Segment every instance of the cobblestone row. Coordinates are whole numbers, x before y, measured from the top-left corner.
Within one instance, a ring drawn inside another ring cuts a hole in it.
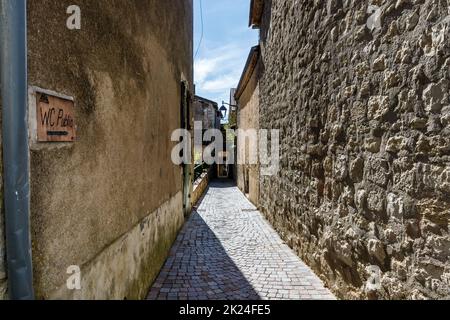
[[[179,235],[167,261],[149,294],[149,299],[170,300],[214,300],[304,299],[334,299],[333,295],[326,289],[318,277],[298,258],[264,219],[261,214],[245,197],[239,190],[230,183],[217,181],[212,183],[197,210],[188,221]]]

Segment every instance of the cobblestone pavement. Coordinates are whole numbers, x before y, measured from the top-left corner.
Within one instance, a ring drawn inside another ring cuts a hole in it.
[[[193,214],[179,235],[167,261],[149,294],[148,299],[153,300],[259,300],[275,299],[298,300],[335,299],[315,274],[305,265],[281,239],[260,213],[235,186],[228,182],[214,181],[197,209]]]

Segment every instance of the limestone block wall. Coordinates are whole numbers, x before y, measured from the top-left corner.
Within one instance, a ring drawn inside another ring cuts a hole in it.
[[[277,176],[261,177],[261,208],[285,239],[326,282],[339,297],[352,299],[361,298],[400,299],[450,298],[450,67],[450,0],[335,0],[295,1],[272,0],[265,3],[261,35],[263,70],[260,83],[260,100],[261,128],[281,129],[281,170]],[[378,284],[368,288],[367,282],[373,274]]]

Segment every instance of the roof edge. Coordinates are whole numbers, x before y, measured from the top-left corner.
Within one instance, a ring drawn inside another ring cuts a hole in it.
[[[242,95],[248,84],[256,68],[260,55],[260,46],[258,45],[251,48],[247,61],[240,79],[239,84],[236,90],[235,96],[234,96],[236,101],[238,101]]]
[[[220,105],[218,103],[209,99],[196,95],[194,97],[195,99],[203,101],[214,105],[216,106]]]
[[[259,28],[261,23],[263,11],[264,4],[264,0],[251,0],[250,6],[249,27],[251,27],[255,29]]]

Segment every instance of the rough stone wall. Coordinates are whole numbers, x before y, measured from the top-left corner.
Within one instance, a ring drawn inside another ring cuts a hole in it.
[[[259,117],[257,116],[259,112],[259,99],[258,68],[255,68],[250,80],[239,99],[238,104],[239,105],[237,119],[237,125],[238,129],[246,131],[249,130],[259,130]],[[245,183],[248,183],[248,198],[254,205],[258,206],[259,200],[259,165],[248,162],[250,157],[249,150],[250,146],[249,141],[238,141],[237,159],[246,159],[245,164],[241,163],[237,165],[237,185],[242,192],[246,193]]]
[[[66,28],[67,8],[74,2],[57,0],[28,1],[29,85],[51,90],[74,97],[77,129],[77,141],[70,145],[33,145],[31,152],[31,219],[35,289],[38,298],[52,298],[63,297],[135,299],[142,298],[162,265],[182,223],[182,169],[171,162],[171,150],[175,144],[170,142],[171,133],[180,126],[181,80],[187,81],[192,92],[192,1],[178,0],[169,1],[151,0],[133,1],[111,0],[81,0],[76,3],[81,9],[81,30],[70,30]],[[81,266],[84,287],[81,293],[62,291],[68,277],[67,268],[73,265]],[[165,207],[164,215],[157,213]]]
[[[335,0],[295,1],[274,0],[265,2],[261,41],[264,70],[261,79],[261,127],[281,129],[281,171],[277,176],[261,178],[261,208],[284,238],[326,282],[339,297],[351,299],[364,298],[399,299],[450,298],[450,238],[449,234],[450,200],[450,0]],[[381,287],[366,291],[367,281],[374,269],[371,265],[381,268]],[[371,4],[381,9],[373,15],[367,12]]]
[[[196,97],[194,101],[194,121],[198,122],[202,122],[203,130],[213,129],[217,128],[217,113],[218,109],[217,104],[200,99]]]

